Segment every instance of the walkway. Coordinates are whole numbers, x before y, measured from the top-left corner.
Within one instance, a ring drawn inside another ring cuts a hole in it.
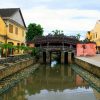
[[[100,67],[100,54],[95,55],[97,56],[92,56],[80,57],[76,57],[76,58],[84,61],[97,66],[98,67]]]

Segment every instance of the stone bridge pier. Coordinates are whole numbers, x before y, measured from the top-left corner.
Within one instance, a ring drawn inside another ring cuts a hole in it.
[[[65,64],[72,63],[72,60],[74,56],[74,53],[65,51],[60,51],[59,54],[59,60],[60,58],[59,62],[63,64]],[[41,61],[43,63],[51,63],[52,55],[51,57],[52,53],[51,51],[44,51],[42,52]]]

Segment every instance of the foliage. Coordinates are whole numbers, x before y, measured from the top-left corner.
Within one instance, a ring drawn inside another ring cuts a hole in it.
[[[80,33],[77,33],[76,36],[77,39],[80,40],[80,35],[81,37]]]
[[[37,48],[32,48],[31,51],[32,49],[31,55],[34,56],[38,55],[39,51],[39,49]]]
[[[32,41],[35,36],[42,36],[43,34],[43,27],[42,29],[41,25],[33,23],[30,23],[28,26],[28,28],[26,34],[26,41]]]
[[[0,44],[0,47],[4,49],[13,48],[13,45],[12,44],[8,44],[4,43],[5,44]]]
[[[52,31],[52,32],[54,36],[63,35],[64,35],[63,30],[56,30],[58,29]]]
[[[7,49],[22,50],[26,51],[33,50],[33,48],[27,46],[21,45],[23,46],[13,46],[12,44],[8,44],[4,43],[6,44],[0,44],[0,46],[1,48],[6,50],[5,54],[6,52],[6,57],[7,55]]]
[[[91,41],[87,38],[86,38],[81,42],[85,42],[86,43]]]

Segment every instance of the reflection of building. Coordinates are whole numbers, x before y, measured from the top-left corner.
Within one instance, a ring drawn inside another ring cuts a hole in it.
[[[13,45],[17,45],[15,46],[20,45],[26,44],[25,43],[25,36],[26,26],[21,12],[20,8],[10,8],[6,9],[0,9],[0,16],[1,16],[3,20],[1,21],[0,22],[0,28],[1,26],[3,31],[4,27],[5,29],[5,25],[6,23],[6,32],[1,34],[5,35],[5,37],[1,42],[3,41],[3,43],[9,43]],[[9,51],[8,49],[8,52],[12,54],[13,52],[13,50]],[[19,49],[18,51],[15,53],[19,53]],[[1,25],[2,22],[2,26]],[[4,23],[5,21],[5,24]],[[1,28],[0,29],[1,31]]]
[[[78,75],[76,75],[76,85],[78,86],[83,85],[84,81],[84,79]]]
[[[87,85],[85,81],[83,81],[83,79],[72,70],[70,66],[66,66],[62,65],[53,67],[47,66],[43,65],[45,66],[40,65],[42,66],[38,68],[40,69],[38,70],[31,75],[29,77],[22,81],[17,85],[13,87],[11,91],[8,91],[8,93],[5,93],[1,100],[24,100],[28,99],[25,97],[39,94],[41,94],[41,91],[44,90],[53,91],[58,93],[57,91],[63,92],[64,91],[68,89],[68,91],[76,91],[73,93],[79,93],[79,90],[81,93],[82,90],[82,95],[85,91],[83,90],[87,90],[83,87],[84,85],[86,89],[86,87]],[[80,90],[80,88],[78,91],[78,87],[81,86],[82,86],[81,91]],[[76,85],[76,81],[78,82]]]
[[[100,20],[98,20],[93,30],[89,31],[88,32],[86,35],[89,40],[92,41],[96,42],[97,48],[97,52],[100,53]]]

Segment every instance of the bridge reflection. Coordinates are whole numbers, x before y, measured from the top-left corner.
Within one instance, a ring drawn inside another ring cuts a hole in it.
[[[90,88],[88,83],[73,70],[72,70],[70,65],[56,65],[53,67],[52,67],[49,65],[41,65],[41,67],[32,75],[23,81],[21,82],[12,89],[4,94],[4,95],[1,96],[2,100],[27,100],[28,96],[34,95],[34,96],[41,93],[42,92],[49,91],[47,92],[51,91],[55,92],[59,91],[61,92],[69,90],[70,91],[74,91],[72,92],[77,93],[77,91],[81,93],[82,91],[82,95],[83,95],[84,91],[87,96],[86,92],[87,91],[88,91],[87,93],[93,93],[93,92],[92,88]],[[95,91],[94,92],[97,94]],[[94,100],[93,98],[92,100]],[[81,91],[80,90],[81,88]]]

